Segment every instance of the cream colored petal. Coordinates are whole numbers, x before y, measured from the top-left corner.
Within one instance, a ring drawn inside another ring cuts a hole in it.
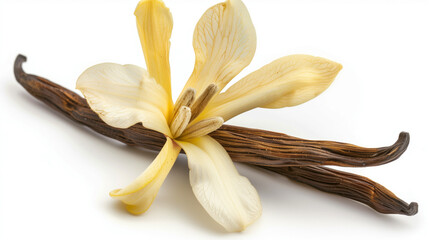
[[[230,157],[222,146],[209,136],[205,136],[187,141],[178,141],[178,144],[183,148],[187,155],[190,172],[190,182],[195,196],[212,218],[224,227],[228,231],[233,232],[242,231],[249,225],[259,218],[262,212],[262,208],[258,194],[247,178],[239,175]]]
[[[170,137],[171,134],[166,119],[169,112],[168,101],[168,95],[163,88],[153,79],[148,74],[144,69],[134,65],[121,65],[113,63],[104,63],[90,67],[81,74],[77,81],[76,88],[80,90],[84,95],[92,110],[96,112],[100,117],[104,121],[111,126],[119,128],[127,128],[137,123],[142,123],[145,127],[162,133]]]
[[[197,24],[194,32],[193,43],[196,58],[194,70],[184,89],[191,87],[196,89],[198,96],[209,84],[214,83],[219,87],[219,91],[235,76],[245,67],[250,63],[254,55],[256,47],[256,35],[254,27],[247,10],[243,3],[239,0],[230,0],[216,5],[207,10],[203,15]]]
[[[169,10],[161,0],[141,0],[138,5],[134,13],[137,19],[137,26],[149,74],[161,85],[162,85],[167,93],[171,96],[170,69],[169,58],[170,40],[173,24],[172,16]]]
[[[158,155],[148,168],[129,185],[124,188],[111,191],[110,194],[113,198],[118,199],[125,203],[128,211],[133,214],[140,214],[145,212],[149,208],[156,196],[161,186],[172,167],[177,157],[180,152],[181,148],[168,137],[164,146],[161,150]]]
[[[225,121],[244,112],[258,107],[267,108],[278,108],[294,106],[310,100],[318,95],[328,88],[341,69],[341,65],[337,63],[323,58],[306,55],[292,55],[278,59],[250,74],[232,86],[223,93],[217,96],[200,116],[202,118],[217,116],[223,117]]]

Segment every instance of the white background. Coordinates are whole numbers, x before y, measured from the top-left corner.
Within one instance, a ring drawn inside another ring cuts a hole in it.
[[[84,1],[48,1],[0,0],[0,137],[0,239],[153,239],[181,238],[186,239],[277,239],[423,239],[428,233],[428,169],[428,110],[429,2],[408,0],[328,1],[276,1],[244,0],[252,17],[258,35],[258,47],[253,61],[235,80],[284,55],[302,53],[326,57],[343,64],[343,69],[331,87],[316,99],[294,108],[273,110],[257,109],[235,118],[228,124],[272,130],[303,138],[341,141],[369,147],[379,147],[393,144],[401,130],[411,133],[411,143],[406,153],[398,160],[384,166],[362,169],[345,169],[366,176],[384,185],[407,202],[416,201],[420,204],[420,212],[412,217],[380,214],[361,204],[294,183],[283,177],[241,165],[237,166],[240,173],[248,177],[258,190],[264,208],[262,217],[242,233],[227,233],[211,219],[195,199],[189,185],[186,159],[182,158],[176,163],[149,211],[138,217],[126,213],[121,204],[107,196],[109,191],[126,185],[148,166],[156,154],[142,149],[132,148],[101,136],[67,119],[30,96],[14,79],[11,65],[19,52],[29,57],[24,67],[27,72],[37,74],[73,90],[78,75],[88,67],[101,62],[129,63],[145,66],[133,15],[137,1],[90,0]],[[174,21],[170,60],[172,68],[173,92],[176,97],[193,69],[194,54],[191,43],[194,26],[204,11],[219,1],[181,1],[165,0],[173,15]]]

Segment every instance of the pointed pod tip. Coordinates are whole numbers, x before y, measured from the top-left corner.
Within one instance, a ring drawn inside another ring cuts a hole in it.
[[[24,71],[22,69],[22,64],[27,61],[27,57],[21,54],[18,54],[15,60],[14,65],[14,69],[16,73],[16,70]]]
[[[18,54],[15,60],[14,65],[14,74],[17,81],[22,84],[25,80],[26,73],[24,71],[22,67],[22,64],[27,61],[27,57],[21,54]]]
[[[405,213],[405,215],[410,216],[416,215],[418,212],[418,203],[414,202],[411,202],[408,207]]]
[[[398,139],[394,145],[393,143],[393,146],[398,145],[397,152],[398,157],[404,153],[408,147],[410,140],[410,135],[408,132],[404,132],[404,131],[400,133]]]
[[[16,58],[15,62],[22,62],[20,63],[25,62],[27,61],[27,57],[25,55],[19,54],[18,54]]]
[[[398,138],[398,142],[402,142],[408,146],[410,139],[410,134],[407,132],[404,131],[400,133]]]

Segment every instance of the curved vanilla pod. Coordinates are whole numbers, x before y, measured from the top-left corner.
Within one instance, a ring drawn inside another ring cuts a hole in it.
[[[308,185],[325,192],[331,193],[355,200],[369,206],[380,213],[389,214],[400,214],[410,216],[417,214],[418,210],[418,205],[415,201],[409,204],[400,199],[394,194],[386,188],[368,178],[354,174],[319,166],[307,166],[303,167],[285,167],[281,168],[261,167],[265,169],[276,172],[287,177],[292,180]]]
[[[350,144],[330,141],[321,141],[309,140],[293,137],[285,134],[255,129],[251,129],[234,126],[225,125],[220,129],[210,135],[224,146],[228,146],[228,152],[234,159],[237,162],[249,163],[254,165],[272,167],[302,166],[307,165],[311,166],[318,165],[332,165],[346,167],[363,167],[376,166],[388,163],[397,159],[404,153],[408,146],[410,139],[408,132],[401,132],[396,142],[390,146],[378,148],[365,148]]]

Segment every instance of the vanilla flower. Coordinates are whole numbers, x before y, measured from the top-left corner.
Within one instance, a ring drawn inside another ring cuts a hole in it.
[[[279,108],[298,105],[316,97],[328,87],[341,69],[340,64],[322,58],[305,55],[293,55],[280,58],[251,73],[222,93],[223,88],[243,69],[252,61],[256,47],[256,33],[247,9],[240,0],[230,0],[215,5],[206,11],[196,25],[193,40],[193,45],[195,52],[195,67],[179,98],[173,104],[171,92],[169,57],[170,39],[173,23],[171,13],[161,0],[141,0],[136,8],[137,26],[148,70],[132,65],[122,65],[111,63],[103,63],[89,68],[82,73],[77,82],[77,87],[85,96],[91,108],[109,125],[119,128],[126,128],[141,122],[144,127],[157,131],[165,135],[166,143],[158,155],[148,168],[129,185],[122,189],[113,190],[110,195],[126,204],[128,211],[134,214],[144,213],[151,205],[182,148],[188,157],[190,182],[195,196],[210,216],[228,231],[242,231],[261,215],[262,208],[257,192],[248,179],[239,174],[226,151],[221,145],[208,135],[220,127],[224,122],[237,115],[257,107],[268,108]]]

